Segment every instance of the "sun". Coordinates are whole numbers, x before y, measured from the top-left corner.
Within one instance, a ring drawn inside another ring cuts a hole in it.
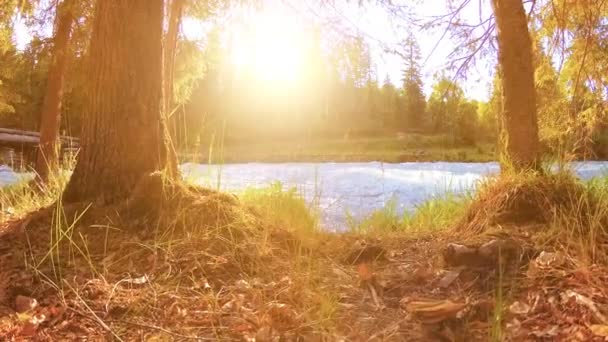
[[[244,25],[240,25],[232,30],[231,57],[232,62],[238,71],[252,73],[256,79],[266,81],[274,81],[282,83],[296,81],[303,75],[306,37],[304,29],[279,10],[267,9],[252,15]]]

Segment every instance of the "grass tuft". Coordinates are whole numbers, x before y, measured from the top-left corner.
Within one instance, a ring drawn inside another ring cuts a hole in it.
[[[456,231],[473,236],[488,232],[513,228],[524,229],[533,234],[538,245],[550,245],[556,248],[565,247],[591,262],[606,258],[605,252],[599,253],[608,241],[608,181],[604,179],[597,179],[590,182],[583,182],[569,171],[561,170],[555,173],[508,173],[488,180],[482,184],[462,218],[455,226]]]
[[[258,189],[252,188],[246,189],[240,197],[244,203],[251,206],[266,219],[264,220],[276,226],[281,226],[286,229],[306,233],[313,233],[318,231],[319,227],[319,218],[316,210],[306,203],[305,199],[301,196],[295,187],[284,189],[282,182],[275,182],[265,188]]]
[[[413,211],[407,210],[399,211],[396,198],[390,199],[382,209],[372,212],[369,216],[358,222],[353,219],[349,219],[349,226],[351,231],[359,233],[389,233],[396,232],[419,233],[437,232],[448,228],[463,215],[471,199],[471,195],[459,195],[452,193],[445,194],[445,196],[428,200],[417,206]]]

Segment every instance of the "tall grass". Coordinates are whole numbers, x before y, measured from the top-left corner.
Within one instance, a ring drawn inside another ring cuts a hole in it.
[[[243,202],[253,207],[265,218],[272,224],[277,226],[281,226],[293,231],[314,233],[319,230],[319,219],[318,214],[314,206],[314,201],[309,205],[299,193],[295,187],[284,189],[282,182],[275,182],[265,188],[249,188],[244,191],[240,197]]]
[[[433,198],[426,201],[417,206],[414,210],[399,210],[397,199],[394,197],[389,200],[383,208],[373,212],[368,216],[362,220],[358,221],[349,216],[348,220],[348,225],[351,231],[361,233],[376,233],[403,232],[414,233],[439,231],[448,228],[459,218],[465,213],[466,209],[472,198],[471,194],[459,195],[453,193],[449,193],[442,197]]]
[[[58,170],[49,174],[47,181],[44,183],[35,182],[36,175],[32,172],[19,175],[20,179],[17,183],[8,185],[0,188],[0,204],[2,211],[0,217],[2,220],[19,217],[49,205],[58,200],[68,181],[76,161],[76,154],[67,156],[63,160]]]

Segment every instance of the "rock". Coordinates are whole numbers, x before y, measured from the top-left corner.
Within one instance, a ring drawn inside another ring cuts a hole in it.
[[[451,243],[446,248],[443,254],[446,264],[452,266],[485,267],[509,264],[517,259],[521,254],[521,248],[515,241],[508,239],[502,240],[494,239],[480,246],[474,247]]]
[[[444,251],[443,256],[445,261],[447,265],[454,266],[468,266],[475,265],[479,262],[477,251],[477,249],[470,247],[454,243],[450,243]]]
[[[18,295],[15,300],[15,310],[19,313],[24,313],[30,311],[34,309],[38,306],[38,303],[36,299],[30,297],[19,295]]]

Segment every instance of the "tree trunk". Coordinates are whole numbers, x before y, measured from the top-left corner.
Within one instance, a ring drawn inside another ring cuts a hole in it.
[[[163,51],[164,60],[163,61],[163,102],[164,118],[167,129],[164,133],[167,140],[167,145],[168,149],[167,154],[167,168],[170,174],[174,175],[178,174],[177,166],[178,162],[174,142],[171,138],[171,134],[175,140],[178,135],[175,127],[179,127],[176,123],[176,117],[172,116],[174,72],[175,60],[177,46],[179,26],[181,21],[184,4],[184,0],[172,0],[170,8],[170,12],[168,28]]]
[[[498,55],[502,78],[503,96],[503,113],[506,138],[506,148],[508,160],[516,170],[537,169],[539,158],[539,147],[538,126],[536,108],[536,98],[532,52],[532,45],[522,0],[492,0],[497,25],[499,50]]]
[[[40,142],[35,169],[40,180],[44,182],[47,181],[49,174],[58,167],[58,153],[56,144],[58,140],[61,117],[61,108],[64,77],[67,64],[68,52],[68,47],[73,19],[73,4],[71,0],[65,0],[57,7],[56,22],[56,29],[53,41],[53,50],[51,63],[49,67],[46,92],[41,114],[40,129]]]
[[[161,106],[162,84],[162,0],[104,0],[97,2],[89,55],[89,76],[87,100],[83,121],[82,146],[74,173],[64,193],[64,201],[96,201],[107,204],[128,197],[141,177],[161,168],[166,157],[166,151],[162,137]]]

